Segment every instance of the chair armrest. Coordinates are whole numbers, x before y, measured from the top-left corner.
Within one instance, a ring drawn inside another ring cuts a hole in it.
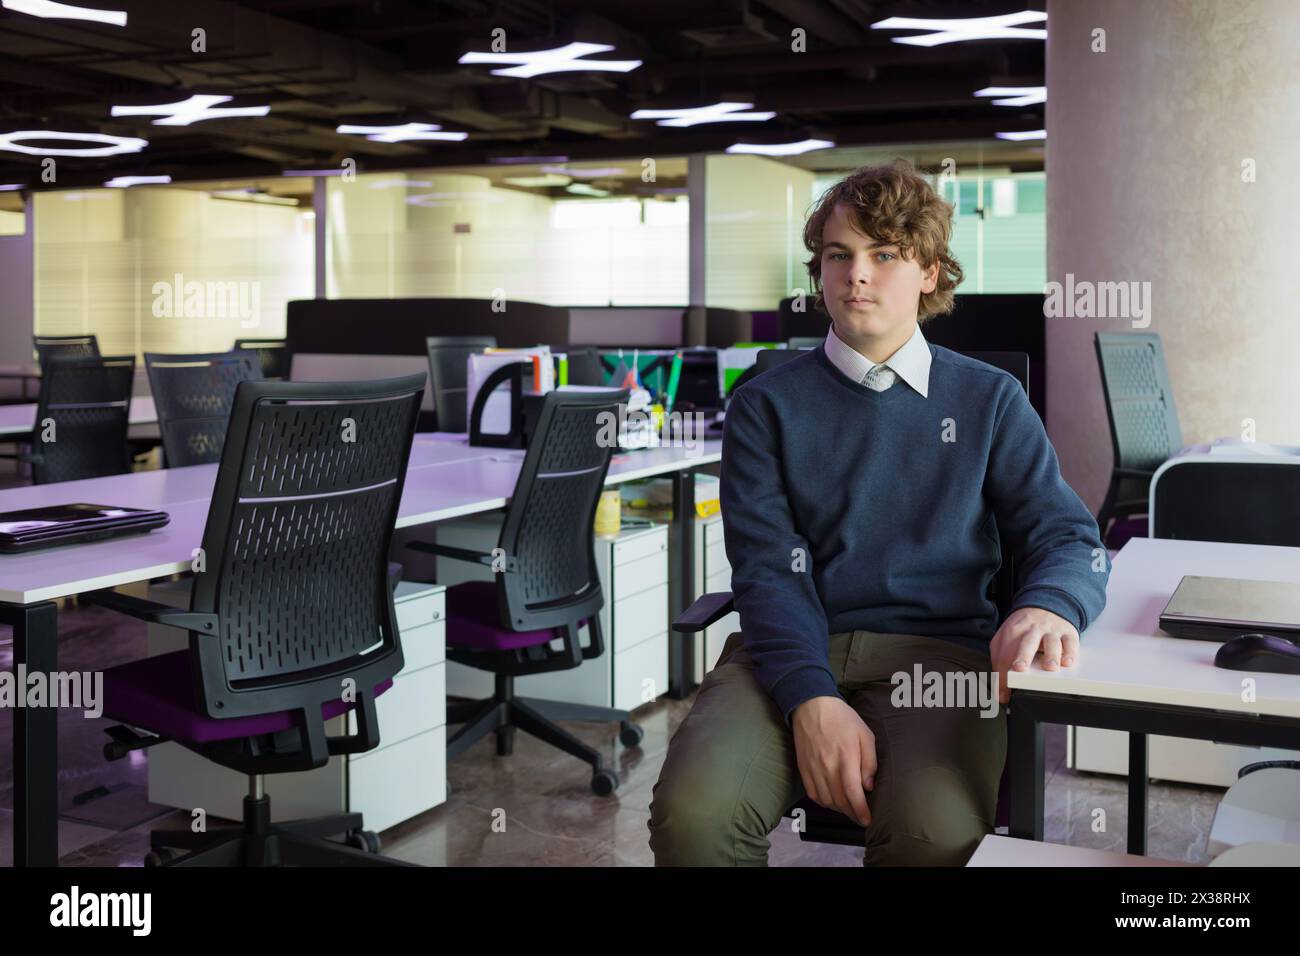
[[[1144,478],[1149,479],[1154,476],[1154,471],[1150,470],[1118,467],[1113,469],[1113,473],[1115,477],[1140,479]]]
[[[145,621],[202,633],[215,634],[218,629],[219,620],[216,614],[193,612],[106,589],[82,594],[81,599]]]
[[[1300,771],[1300,762],[1291,760],[1271,760],[1252,763],[1241,767],[1238,772],[1238,780],[1249,774],[1260,770],[1274,768],[1291,769]]]
[[[406,544],[407,548],[424,553],[428,553],[463,561],[492,567],[498,558],[491,553],[487,553],[430,542],[418,541],[413,541]],[[517,557],[505,554],[505,572],[518,572]]]
[[[691,606],[674,620],[672,626],[675,631],[692,633],[701,631],[735,610],[732,592],[713,592],[704,594],[695,600]]]

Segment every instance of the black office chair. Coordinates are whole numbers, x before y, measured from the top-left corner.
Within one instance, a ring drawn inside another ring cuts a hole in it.
[[[248,351],[254,353],[260,362],[263,379],[269,381],[288,380],[291,374],[292,354],[285,339],[246,338],[235,340],[232,352]]]
[[[264,379],[257,354],[247,351],[233,352],[179,354],[145,353],[145,360],[162,440],[165,467],[181,467],[216,462],[220,459],[237,387],[242,381],[258,381]]]
[[[1159,466],[1182,447],[1182,437],[1160,337],[1153,333],[1097,332],[1094,337],[1112,441],[1113,465],[1106,495],[1096,518],[1104,542],[1114,536],[1116,546],[1122,543],[1109,527],[1113,519],[1124,537],[1145,534],[1144,522],[1133,522],[1133,515],[1147,515],[1151,477]]]
[[[402,865],[378,856],[378,838],[363,829],[361,814],[273,824],[263,774],[302,772],[323,766],[331,756],[369,752],[381,741],[375,701],[404,665],[387,560],[425,380],[424,374],[376,382],[310,383],[245,381],[239,384],[202,542],[206,570],[195,573],[188,611],[108,591],[93,592],[88,599],[140,619],[189,631],[189,648],[120,665],[104,671],[103,715],[122,724],[109,729],[108,760],[168,740],[249,777],[242,827],[207,832],[153,831],[147,865]],[[352,710],[358,732],[327,738],[326,722]],[[348,846],[325,839],[345,833]]]
[[[36,420],[29,453],[17,455],[18,460],[31,463],[34,485],[126,473],[132,469],[127,437],[130,403],[134,377],[135,357],[131,355],[84,358],[48,358],[43,368]]]
[[[514,677],[571,669],[605,653],[598,612],[605,603],[595,561],[593,522],[613,448],[599,443],[600,423],[629,399],[627,390],[599,393],[553,391],[547,395],[505,517],[496,555],[433,543],[409,542],[413,550],[494,567],[495,581],[468,581],[447,591],[447,659],[495,674],[493,698],[448,705],[447,723],[464,725],[447,743],[447,758],[453,759],[490,732],[495,732],[498,756],[510,755],[516,728],[587,762],[593,767],[592,790],[606,796],[618,786],[617,775],[602,765],[602,755],[551,721],[620,722],[620,740],[633,747],[643,738],[641,728],[630,722],[627,710],[515,697]],[[579,624],[588,622],[589,646],[580,646]],[[557,640],[564,644],[558,651],[549,646]]]
[[[606,384],[606,372],[597,347],[582,347],[578,348],[559,346],[552,349],[567,354],[568,366],[568,383],[572,385],[591,386],[602,386]]]
[[[33,335],[33,344],[38,357],[38,365],[44,370],[49,359],[97,358],[101,355],[96,334],[84,334],[80,335]]]
[[[787,812],[787,817],[803,811],[803,826],[799,833],[802,840],[860,847],[865,847],[865,829],[844,814],[824,807],[806,796]],[[732,592],[711,592],[701,596],[671,623],[673,630],[683,633],[699,633],[735,611]],[[989,587],[988,596],[997,607],[999,624],[1008,616],[1016,591],[1015,555],[1004,552],[1002,562]],[[1028,393],[1028,354],[1013,352],[963,352],[968,356],[995,366],[1014,375]],[[1006,826],[1009,820],[1008,784],[1009,764],[1004,770],[1000,785],[995,825]],[[764,350],[771,355],[767,369],[796,358],[803,353],[792,350]]]
[[[451,432],[468,432],[467,403],[467,367],[469,356],[497,344],[494,336],[432,336],[425,339],[430,371],[430,381],[433,393],[435,424],[433,430]]]

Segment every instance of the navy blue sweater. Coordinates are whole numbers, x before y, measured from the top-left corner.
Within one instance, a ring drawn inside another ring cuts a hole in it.
[[[996,607],[985,595],[1006,547],[1016,556],[1018,585],[1012,608],[1043,607],[1072,623],[1081,634],[1104,608],[1108,565],[1094,517],[1064,480],[1042,423],[1014,376],[931,343],[932,360],[927,398],[900,380],[879,393],[846,377],[819,347],[752,380],[735,393],[726,413],[720,489],[726,548],[746,648],[756,664],[757,677],[789,721],[796,706],[816,696],[839,696],[828,662],[828,634],[856,630],[940,637],[985,650],[998,626]]]

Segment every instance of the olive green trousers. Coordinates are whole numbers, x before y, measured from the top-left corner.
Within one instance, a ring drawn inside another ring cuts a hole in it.
[[[964,865],[993,824],[1007,743],[1005,709],[997,705],[989,654],[936,638],[856,631],[830,635],[828,662],[840,693],[874,734],[878,766],[873,790],[866,793],[872,821],[865,831],[864,865]],[[649,843],[658,866],[702,865],[707,866],[766,865],[772,832],[806,794],[797,765],[793,734],[775,703],[758,682],[740,633],[731,634],[715,667],[706,675],[688,716],[674,733],[652,794]],[[944,686],[947,692],[925,695],[916,685]],[[984,695],[974,693],[976,677],[983,682]],[[803,825],[797,817],[784,822],[795,829]],[[991,684],[993,707],[987,704]]]

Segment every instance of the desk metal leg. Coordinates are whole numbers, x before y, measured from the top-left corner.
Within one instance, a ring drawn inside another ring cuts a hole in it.
[[[1128,788],[1128,850],[1130,854],[1145,855],[1147,843],[1148,777],[1148,737],[1147,733],[1129,732]]]
[[[56,866],[58,859],[58,792],[57,787],[58,711],[55,706],[34,708],[16,707],[14,714],[14,759],[13,770],[14,808],[13,861],[15,866]],[[41,672],[52,675],[57,669],[57,605],[49,602],[30,606],[0,605],[0,618],[13,625],[14,667],[24,664],[26,673]]]
[[[1010,763],[1010,816],[1008,832],[1011,837],[1042,841],[1044,836],[1045,740],[1044,729],[1028,700],[1019,699],[1013,694],[1008,713],[1008,759]]]
[[[693,468],[672,473],[673,509],[672,530],[669,560],[671,570],[670,617],[675,618],[692,604],[695,598],[694,579],[695,474]],[[688,697],[698,685],[695,680],[695,635],[673,633],[670,640],[669,661],[669,696],[679,700]]]

